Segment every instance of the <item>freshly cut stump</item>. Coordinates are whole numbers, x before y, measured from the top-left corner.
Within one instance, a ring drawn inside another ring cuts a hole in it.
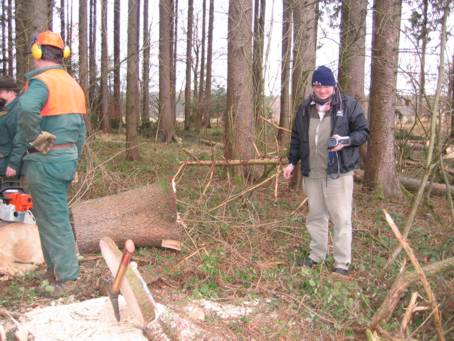
[[[44,262],[37,226],[33,224],[15,223],[6,223],[0,222],[0,274],[12,275],[21,274],[25,272],[34,270],[38,265]]]

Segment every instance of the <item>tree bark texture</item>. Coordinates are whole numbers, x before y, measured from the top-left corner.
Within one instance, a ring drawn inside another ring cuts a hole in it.
[[[104,237],[110,237],[117,243],[123,244],[128,239],[132,239],[137,246],[163,246],[163,241],[172,240],[179,241],[181,237],[176,225],[176,203],[175,194],[169,189],[162,189],[159,184],[154,184],[114,195],[80,202],[71,208],[75,234],[80,252],[93,252],[99,250],[98,245],[100,239]]]
[[[8,62],[8,75],[13,78],[14,68],[13,64],[14,58],[14,53],[13,28],[12,29],[14,17],[13,16],[13,2],[12,0],[8,0],[8,6],[7,10],[8,18],[7,22],[8,36],[8,57],[9,55]],[[16,79],[18,78],[17,76]]]
[[[148,7],[149,0],[144,0],[143,5],[143,54],[142,89],[142,112],[141,119],[142,125],[149,122],[149,108],[150,96],[149,91],[150,57],[150,33],[148,17]]]
[[[88,62],[87,21],[87,0],[80,0],[79,5],[79,56],[79,82],[84,91],[85,94],[88,95],[89,85],[89,73]],[[86,115],[85,122],[87,125],[87,131],[90,132],[91,130],[91,126],[90,115]]]
[[[128,4],[128,51],[127,74],[126,112],[126,158],[129,160],[137,160],[140,158],[138,144],[138,121],[140,109],[139,92],[139,40],[138,42],[139,20],[137,14],[140,7],[140,0],[131,0]]]
[[[343,0],[342,5],[339,58],[339,62],[338,83],[341,90],[346,94],[355,97],[365,108],[364,82],[365,72],[365,46],[366,32],[367,0]]]
[[[60,34],[64,42],[65,41],[66,43],[66,36],[65,32],[66,28],[65,15],[65,0],[60,0],[60,7],[59,11],[60,17]]]
[[[97,6],[97,0],[90,0],[89,31],[90,48],[89,49],[89,83],[88,100],[87,102],[92,112],[96,115],[98,110],[97,106],[95,102],[96,95],[97,81],[97,74],[96,51],[96,40]]]
[[[253,85],[254,107],[254,113],[255,121],[259,123],[259,116],[264,114],[264,84],[263,65],[264,43],[264,26],[266,6],[266,0],[254,0],[254,25],[253,48]]]
[[[114,117],[121,122],[122,115],[120,81],[120,31],[120,16],[121,4],[120,0],[115,0],[114,3],[114,82],[114,96],[113,100],[114,104]]]
[[[210,127],[210,122],[211,98],[212,76],[212,68],[213,46],[214,8],[214,0],[210,0],[209,14],[208,27],[207,48],[206,63],[206,77],[204,95],[202,115],[202,128]]]
[[[291,0],[283,0],[283,10],[282,33],[281,71],[281,83],[280,106],[280,113],[279,126],[285,128],[290,129],[292,114],[290,107],[290,91],[289,87],[290,81],[290,65],[292,38],[292,13]],[[290,135],[283,130],[279,129],[277,135],[278,140],[281,146],[288,146],[290,139]]]
[[[185,130],[189,130],[191,123],[192,105],[191,75],[192,69],[192,50],[193,28],[193,0],[188,0],[188,13],[186,45],[186,73],[185,96],[185,113],[184,126]]]
[[[107,21],[107,0],[102,0],[101,5],[101,18],[102,22],[101,27],[101,103],[102,123],[102,127],[103,131],[107,133],[111,132],[111,128],[109,110],[108,105],[109,101],[108,76],[109,59],[108,58],[108,44]]]
[[[254,152],[253,145],[255,141],[255,125],[253,113],[252,78],[251,61],[252,63],[252,32],[251,28],[252,18],[252,0],[230,0],[229,5],[228,28],[228,67],[227,90],[227,104],[225,122],[225,149],[224,153],[226,159],[235,159],[248,160],[254,158]],[[249,167],[244,167],[242,174],[248,178],[251,172]]]
[[[293,50],[292,94],[292,112],[296,111],[299,104],[308,96],[311,91],[311,76],[315,68],[316,48],[317,37],[318,1],[310,0],[299,0],[293,2],[293,39],[294,43]]]
[[[2,8],[1,9],[1,45],[2,52],[1,53],[2,58],[1,62],[2,68],[2,73],[4,76],[7,72],[8,48],[6,44],[7,41],[6,36],[7,32],[6,31],[6,22],[7,18],[6,13],[7,9],[6,4],[6,0],[2,0],[1,3]]]
[[[397,68],[402,0],[374,0],[373,25],[371,82],[369,104],[370,130],[371,131],[368,149],[365,178],[366,185],[383,193],[385,197],[401,197],[401,191],[399,185],[399,178],[397,173],[394,147],[395,115],[394,111],[397,74]]]
[[[173,34],[172,27],[173,13],[173,0],[160,0],[159,5],[160,12],[159,31],[160,40],[159,41],[159,129],[160,137],[162,142],[171,142],[175,135],[175,121],[172,114],[171,86],[172,80],[172,41],[171,37]]]
[[[200,68],[199,79],[198,86],[199,84],[197,103],[197,108],[194,121],[194,127],[196,131],[200,131],[202,123],[202,117],[204,108],[203,107],[204,90],[205,76],[205,57],[206,35],[206,0],[202,0],[202,32],[201,43],[200,64]]]

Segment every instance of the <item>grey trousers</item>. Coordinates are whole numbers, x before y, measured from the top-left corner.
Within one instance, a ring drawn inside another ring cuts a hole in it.
[[[353,181],[353,175],[345,175],[336,179],[324,178],[320,179],[304,178],[304,190],[308,197],[309,211],[306,220],[306,226],[311,237],[309,257],[316,262],[320,262],[324,260],[328,251],[328,226],[330,219],[334,226],[333,254],[336,268],[348,269],[351,261],[352,225],[351,221],[352,207]]]

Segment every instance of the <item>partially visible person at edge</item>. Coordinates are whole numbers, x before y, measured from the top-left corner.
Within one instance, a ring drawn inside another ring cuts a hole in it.
[[[19,98],[19,133],[28,146],[28,152],[24,158],[24,170],[32,198],[35,216],[38,226],[42,249],[47,268],[46,272],[39,277],[48,280],[54,285],[36,289],[42,295],[56,297],[67,295],[75,290],[80,271],[76,250],[75,240],[70,223],[67,196],[68,189],[75,175],[77,165],[85,140],[86,130],[83,116],[86,112],[86,100],[82,88],[63,68],[63,57],[69,57],[69,51],[59,34],[46,30],[35,37],[32,49],[32,55],[34,63],[34,70],[26,74],[26,82],[23,95]]]
[[[290,147],[288,158],[289,164],[284,170],[284,177],[289,179],[295,169],[297,162],[301,160],[301,168],[304,190],[308,198],[309,211],[306,220],[306,225],[311,238],[309,255],[304,261],[302,265],[312,268],[324,261],[328,251],[328,228],[330,219],[334,226],[333,250],[334,262],[333,272],[347,277],[351,261],[352,227],[351,217],[352,213],[353,171],[358,165],[360,157],[359,146],[367,140],[369,133],[367,120],[359,103],[352,97],[341,94],[337,85],[332,71],[326,66],[320,66],[312,74],[312,94],[299,107],[292,128]]]
[[[17,116],[18,102],[17,95],[19,91],[18,87],[14,79],[7,77],[1,77],[0,80],[0,177],[2,181],[8,182],[10,179],[19,178],[21,169],[21,161],[26,149],[26,145],[20,142],[17,135]]]

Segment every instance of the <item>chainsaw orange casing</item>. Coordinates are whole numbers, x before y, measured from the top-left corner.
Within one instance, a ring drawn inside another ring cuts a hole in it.
[[[15,192],[13,193],[5,193],[4,196],[7,200],[10,205],[14,205],[16,209],[16,211],[20,212],[24,212],[32,208],[32,206],[33,208],[31,195],[24,193]]]

